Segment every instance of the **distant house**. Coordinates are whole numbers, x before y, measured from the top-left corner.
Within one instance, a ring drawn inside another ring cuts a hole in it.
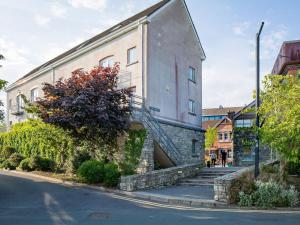
[[[211,148],[206,152],[206,159],[208,159],[211,152],[215,152],[218,158],[217,163],[221,160],[220,154],[221,150],[225,150],[228,154],[228,158],[227,162],[231,163],[235,166],[243,166],[255,164],[254,163],[256,134],[254,129],[252,129],[255,125],[255,120],[256,116],[255,109],[255,100],[249,104],[243,107],[223,107],[207,109],[203,109],[203,119],[202,126],[205,130],[211,127],[216,128],[218,133],[215,142]],[[264,160],[269,159],[270,155],[270,149],[265,146],[261,146],[260,151],[260,160]]]
[[[217,129],[217,137],[213,145],[206,153],[206,157],[208,160],[210,152],[215,152],[217,156],[217,163],[219,163],[221,159],[221,151],[223,150],[227,152],[228,158],[227,162],[233,162],[233,116],[244,107],[220,107],[218,108],[213,108],[203,109],[202,114],[203,114],[202,119],[203,120],[202,124],[202,128],[206,130],[210,127]]]
[[[82,68],[88,70],[98,65],[105,67],[113,66],[116,61],[120,63],[119,88],[131,88],[135,96],[143,102],[144,111],[143,118],[135,118],[147,128],[152,139],[154,139],[155,153],[159,159],[169,159],[159,162],[160,166],[179,165],[189,163],[204,162],[204,133],[201,127],[202,109],[202,63],[206,57],[186,4],[184,0],[164,0],[123,21],[41,65],[26,74],[7,88],[7,118],[8,124],[14,124],[25,120],[31,116],[23,111],[21,93],[33,102],[39,97],[43,97],[42,86],[43,82],[54,83],[61,78],[68,78],[75,69]],[[153,168],[152,162],[146,162],[149,167]]]
[[[293,41],[287,41],[283,42],[278,55],[275,62],[272,70],[272,74],[281,74],[285,75],[289,74],[294,75],[299,74],[300,68],[300,40],[297,40]]]

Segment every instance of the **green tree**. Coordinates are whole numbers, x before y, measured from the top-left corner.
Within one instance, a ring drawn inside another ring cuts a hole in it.
[[[5,58],[1,53],[0,56],[0,60],[4,60]],[[2,67],[2,65],[0,63],[0,67]]]
[[[268,75],[263,82],[264,88],[261,94],[262,100],[261,106],[259,110],[259,114],[262,120],[262,124],[260,130],[260,135],[262,142],[268,145],[273,149],[279,152],[281,157],[281,161],[282,171],[284,171],[285,160],[296,162],[300,160],[300,85],[300,81],[296,76]]]
[[[0,122],[1,124],[4,120],[4,111],[1,109],[4,105],[2,101],[0,99]],[[0,93],[3,89],[4,91],[5,86],[7,85],[7,81],[3,80],[0,79]]]
[[[217,129],[214,127],[210,127],[206,130],[205,137],[205,148],[206,150],[210,149],[213,145],[217,138]]]

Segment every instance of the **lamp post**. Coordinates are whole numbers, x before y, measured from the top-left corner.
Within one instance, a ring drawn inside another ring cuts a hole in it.
[[[262,31],[264,24],[264,22],[262,22],[258,33],[256,35],[256,125],[258,129],[260,127],[259,120],[258,110],[260,105],[260,35]],[[257,129],[256,138],[255,157],[255,177],[256,179],[259,174],[259,136],[258,131]]]

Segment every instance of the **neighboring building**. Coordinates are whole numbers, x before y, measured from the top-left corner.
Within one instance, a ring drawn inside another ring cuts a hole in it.
[[[238,112],[234,115],[233,119],[234,123],[233,130],[233,166],[246,166],[254,164],[255,156],[256,134],[256,129],[253,129],[255,125],[256,115],[256,111],[255,107],[256,107],[255,101],[253,101]],[[264,145],[260,144],[260,156],[259,154],[260,161],[264,161],[270,158],[271,154],[270,153],[270,148]]]
[[[227,162],[230,163],[233,161],[233,135],[232,137],[233,131],[233,116],[244,107],[220,107],[218,108],[211,108],[202,110],[202,128],[206,130],[210,127],[212,128],[216,128],[218,133],[215,142],[211,148],[206,153],[206,158],[209,159],[209,155],[213,150],[217,156],[217,164],[221,163],[221,151],[223,150],[227,152],[228,159]]]
[[[156,4],[65,52],[31,71],[20,79],[10,85],[7,89],[7,116],[8,124],[12,124],[26,120],[29,116],[22,110],[23,102],[20,94],[27,96],[32,102],[43,95],[41,89],[44,82],[53,83],[59,79],[69,77],[72,71],[81,68],[88,70],[99,64],[103,66],[111,66],[116,62],[120,62],[119,87],[130,87],[144,102],[147,109],[151,112],[149,116],[155,118],[161,128],[157,129],[157,124],[152,124],[155,129],[150,130],[151,135],[175,165],[193,162],[202,162],[204,157],[203,136],[203,131],[200,126],[202,113],[202,62],[206,59],[201,43],[184,0],[163,0]],[[180,153],[175,157],[175,152]]]
[[[300,70],[300,40],[296,40],[294,41],[284,41],[282,45],[276,60],[272,70],[272,74],[281,74],[285,75],[289,74],[294,75],[298,75]]]

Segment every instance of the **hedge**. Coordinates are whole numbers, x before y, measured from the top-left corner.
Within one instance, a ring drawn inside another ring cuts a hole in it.
[[[1,154],[7,147],[7,146],[15,148],[18,153],[22,154],[25,158],[35,155],[45,158],[49,159],[55,162],[58,167],[62,167],[66,161],[70,156],[74,154],[75,145],[72,139],[67,132],[61,129],[49,124],[44,123],[39,120],[28,120],[28,121],[17,124],[12,127],[11,131],[4,133],[0,133],[0,148]]]

